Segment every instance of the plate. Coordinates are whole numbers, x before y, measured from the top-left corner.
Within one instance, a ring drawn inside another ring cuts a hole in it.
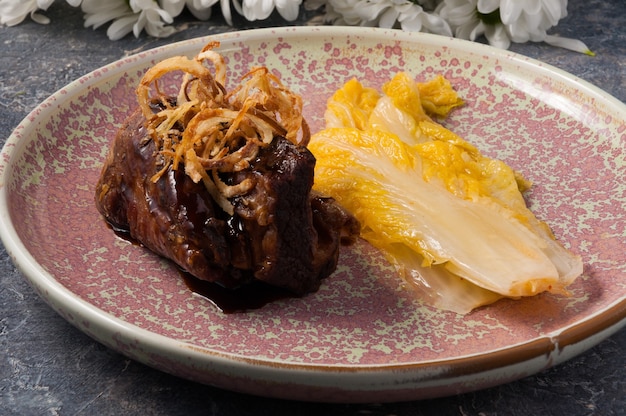
[[[174,375],[231,390],[272,397],[333,402],[377,402],[431,398],[485,388],[533,374],[583,352],[623,327],[626,321],[626,184],[623,180],[626,105],[598,89],[562,71],[518,55],[478,44],[433,35],[369,28],[301,27],[244,31],[191,40],[143,52],[98,69],[61,89],[31,112],[7,140],[1,156],[0,201],[1,236],[8,253],[37,293],[58,313],[86,334],[128,357]],[[114,235],[94,207],[94,189],[107,149],[119,125],[135,106],[134,89],[146,68],[171,55],[195,55],[208,40],[219,40],[233,81],[257,64],[267,66],[305,99],[305,114],[314,132],[322,127],[325,102],[334,90],[353,76],[375,88],[402,69],[421,81],[443,73],[467,103],[445,123],[490,156],[500,158],[535,182],[527,200],[537,215],[551,225],[556,236],[585,260],[584,274],[571,287],[571,297],[544,295],[518,301],[505,300],[463,316],[430,308],[403,289],[398,277],[378,252],[362,241],[341,251],[339,267],[317,292],[301,299],[282,299],[247,313],[224,314],[202,297],[191,292],[172,264]]]

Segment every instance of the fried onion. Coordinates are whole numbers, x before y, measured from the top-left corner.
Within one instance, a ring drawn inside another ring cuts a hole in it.
[[[214,200],[229,214],[233,215],[233,206],[228,199],[244,194],[255,186],[250,178],[233,185],[226,184],[220,177],[219,173],[236,172],[247,168],[258,153],[259,149],[272,143],[275,137],[281,136],[296,144],[307,145],[311,134],[302,116],[302,98],[288,89],[266,67],[256,67],[242,77],[241,83],[228,93],[226,89],[226,65],[223,56],[212,49],[219,47],[219,42],[210,42],[193,58],[178,56],[166,59],[156,64],[145,73],[137,89],[138,102],[146,121],[146,128],[161,158],[163,167],[151,178],[155,183],[169,169],[177,170],[182,164],[187,175],[196,183],[202,181]],[[160,89],[159,82],[166,74],[183,72],[177,94],[167,94]]]

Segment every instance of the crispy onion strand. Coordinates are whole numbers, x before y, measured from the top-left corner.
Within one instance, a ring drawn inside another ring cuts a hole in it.
[[[302,116],[302,98],[288,89],[266,67],[255,67],[241,79],[241,83],[230,92],[226,91],[226,64],[223,56],[212,49],[219,47],[219,42],[210,42],[193,58],[178,56],[166,59],[156,64],[145,73],[137,89],[137,95],[140,108],[146,120],[146,130],[154,142],[162,162],[162,167],[151,179],[156,182],[170,168],[176,170],[183,164],[185,173],[195,182],[202,182],[212,197],[224,211],[232,215],[234,208],[229,199],[250,191],[256,184],[248,178],[237,184],[226,184],[220,177],[219,173],[240,171],[247,168],[258,153],[260,148],[269,144],[278,136],[282,136],[296,144],[307,145],[311,134]],[[159,83],[167,74],[183,72],[177,94],[167,94],[161,90]]]

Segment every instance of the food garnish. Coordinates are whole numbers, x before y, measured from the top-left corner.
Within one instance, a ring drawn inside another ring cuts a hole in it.
[[[163,166],[151,179],[156,182],[170,167],[175,170],[182,164],[187,174],[196,182],[202,181],[206,188],[225,211],[233,215],[233,206],[227,199],[248,192],[253,184],[249,179],[236,185],[227,185],[219,177],[218,172],[235,172],[249,167],[249,162],[255,158],[260,147],[267,145],[277,136],[282,136],[296,144],[306,145],[310,136],[307,124],[302,115],[302,98],[288,89],[265,67],[256,67],[244,76],[244,81],[229,92],[225,91],[226,79],[226,66],[223,56],[212,50],[220,44],[212,42],[206,45],[198,55],[191,59],[183,56],[171,57],[156,64],[145,73],[137,89],[138,100],[142,112],[147,121],[146,127],[150,136],[163,159]],[[184,76],[175,100],[159,89],[159,80],[167,74],[182,71]],[[154,112],[155,102],[160,111]]]

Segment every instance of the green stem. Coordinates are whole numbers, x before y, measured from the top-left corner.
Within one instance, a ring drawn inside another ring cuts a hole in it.
[[[484,24],[489,25],[495,25],[501,23],[500,14],[499,9],[497,9],[492,12],[486,14],[482,13],[477,10],[476,13],[478,17]]]

